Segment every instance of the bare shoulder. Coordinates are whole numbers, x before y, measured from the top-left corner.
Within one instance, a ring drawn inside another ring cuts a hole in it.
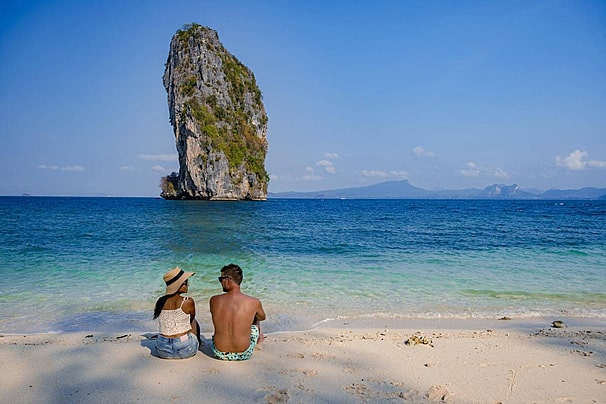
[[[183,307],[195,307],[195,302],[193,298],[189,297],[187,297],[183,303]]]
[[[221,304],[220,302],[225,301],[225,294],[220,294],[218,295],[214,295],[209,298],[209,303],[211,306]]]
[[[261,305],[261,301],[257,298],[252,296],[246,295],[245,295],[247,300],[250,304],[257,305]]]

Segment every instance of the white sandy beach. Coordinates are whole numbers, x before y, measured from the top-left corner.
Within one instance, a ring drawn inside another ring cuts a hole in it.
[[[594,321],[584,324],[582,320],[564,328],[551,328],[547,319],[530,325],[516,319],[509,321],[416,321],[366,324],[345,324],[301,332],[289,332],[269,334],[250,360],[245,362],[224,362],[212,359],[207,341],[195,357],[179,361],[161,360],[150,355],[151,334],[105,334],[3,335],[0,339],[0,393],[3,402],[38,403],[82,402],[95,403],[165,402],[262,403],[430,402],[477,403],[551,403],[568,402],[583,403],[606,402],[606,327]],[[405,344],[414,335],[430,344]]]

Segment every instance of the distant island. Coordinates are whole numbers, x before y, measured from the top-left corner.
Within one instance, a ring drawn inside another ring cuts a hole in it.
[[[302,199],[498,199],[521,200],[606,200],[606,188],[599,188],[589,187],[572,190],[558,190],[554,189],[538,193],[522,189],[517,185],[494,184],[483,189],[472,188],[460,190],[451,190],[431,191],[416,187],[410,184],[408,180],[389,181],[367,186],[360,187],[309,192],[293,192],[269,193],[267,198]]]

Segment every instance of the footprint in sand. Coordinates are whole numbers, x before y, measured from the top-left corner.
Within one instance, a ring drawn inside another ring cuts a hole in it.
[[[426,395],[427,398],[431,401],[439,401],[441,402],[448,401],[450,394],[450,393],[446,387],[439,385],[433,385],[428,391]]]
[[[266,403],[273,404],[280,403],[284,403],[288,401],[289,397],[287,389],[282,389],[270,393],[266,395],[264,399]]]
[[[296,368],[294,369],[290,369],[284,370],[279,372],[279,374],[287,375],[288,374],[301,374],[301,373],[306,376],[316,376],[318,373],[318,371],[313,369],[308,369]]]
[[[344,390],[361,398],[367,398],[370,394],[370,390],[366,385],[357,383],[353,383],[344,387]]]
[[[327,355],[319,353],[313,353],[312,356],[314,359],[321,360],[332,360],[336,359],[336,356],[332,355]]]

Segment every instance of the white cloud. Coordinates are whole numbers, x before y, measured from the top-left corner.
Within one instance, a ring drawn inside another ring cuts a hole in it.
[[[499,168],[495,168],[494,170],[493,168],[491,175],[497,178],[506,179],[510,178],[509,174],[503,170]]]
[[[597,168],[606,168],[606,161],[598,161],[592,160],[587,162],[587,166]]]
[[[313,173],[315,171],[313,167],[309,167],[309,166],[304,169],[308,172],[312,172]]]
[[[398,171],[394,170],[390,171],[374,170],[363,170],[359,172],[363,177],[368,178],[393,178],[404,179],[408,178],[408,172],[401,170]]]
[[[606,161],[595,161],[597,160],[584,161],[584,158],[588,155],[588,151],[582,151],[577,149],[572,152],[566,157],[556,156],[554,160],[557,165],[573,171],[579,171],[583,170],[588,167],[595,168],[606,168]]]
[[[338,153],[333,153],[327,152],[329,153],[325,153],[324,156],[326,159],[333,160],[339,158],[339,157]]]
[[[507,179],[511,176],[504,170],[500,168],[484,168],[473,162],[468,162],[461,168],[460,172],[463,176],[470,177],[477,177],[481,176],[486,177],[492,177],[502,179]]]
[[[557,165],[564,167],[570,170],[583,170],[586,163],[581,160],[589,153],[577,149],[571,153],[566,157],[563,158],[559,156],[555,156],[555,161]]]
[[[479,175],[480,171],[476,164],[473,162],[469,162],[465,164],[465,165],[460,171],[463,176],[471,177],[475,177]]]
[[[324,171],[330,174],[334,174],[336,173],[336,169],[331,161],[327,160],[321,160],[315,163],[315,165],[324,169]]]
[[[306,174],[302,176],[294,176],[287,174],[280,175],[271,173],[270,177],[272,181],[281,181],[279,182],[290,181],[298,182],[305,181],[317,181],[325,179],[321,175],[313,174],[315,173]]]
[[[67,171],[82,172],[84,171],[84,167],[83,167],[79,165],[73,165],[75,166],[61,167],[62,172],[63,171]]]
[[[427,151],[421,146],[417,146],[413,148],[413,154],[417,157],[425,157],[432,158],[436,156],[437,155],[433,152]]]
[[[323,179],[323,177],[318,175],[304,175],[302,178],[302,180],[307,181],[318,181]]]
[[[159,154],[155,155],[149,154],[142,154],[138,155],[139,160],[140,159],[150,161],[176,161],[179,159],[178,158],[177,154]]]
[[[403,170],[398,170],[400,171],[390,171],[390,174],[395,177],[397,178],[406,179],[408,178],[408,174],[407,172]]]
[[[385,171],[375,170],[362,170],[361,172],[362,176],[369,178],[385,178],[387,177],[387,173]]]
[[[119,170],[126,171],[133,171],[135,168],[131,166],[123,166],[119,168],[121,169]]]
[[[154,171],[161,172],[167,172],[171,170],[159,165],[156,165],[152,167],[153,172]]]
[[[57,166],[39,165],[38,167],[39,169],[55,171],[77,172],[81,172],[85,171],[83,167],[79,165],[67,166]]]

